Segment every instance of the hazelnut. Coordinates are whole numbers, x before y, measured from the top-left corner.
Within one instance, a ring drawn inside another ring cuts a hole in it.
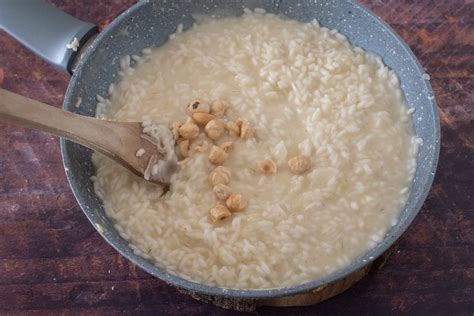
[[[256,137],[255,136],[255,130],[253,126],[248,122],[247,121],[243,121],[241,127],[240,139],[245,140]]]
[[[213,119],[214,120],[211,120],[206,124],[205,129],[206,134],[209,138],[213,140],[217,140],[223,133],[224,131],[224,127],[223,123],[217,120]]]
[[[217,146],[212,146],[208,157],[210,162],[214,164],[221,164],[227,159],[229,154],[227,153],[221,148]]]
[[[209,178],[209,182],[214,186],[218,185],[219,184],[227,184],[230,182],[231,178],[231,173],[229,169],[225,167],[221,166],[218,166],[210,173]]]
[[[225,142],[218,146],[221,148],[227,153],[230,153],[232,151],[233,147],[233,143],[231,142]]]
[[[210,121],[214,119],[214,117],[213,115],[208,113],[197,112],[192,114],[192,118],[196,124],[201,125],[199,126],[204,126]]]
[[[173,123],[171,129],[173,136],[174,140],[177,141],[179,137],[179,128],[180,128],[182,124],[178,121],[177,121]]]
[[[216,100],[218,101],[214,101],[211,106],[211,113],[217,117],[220,117],[224,116],[226,109],[230,107],[230,105],[227,101],[221,100]]]
[[[265,159],[267,160],[259,161],[257,164],[257,170],[262,173],[265,174],[272,174],[276,173],[277,169],[277,165],[276,164],[273,160],[269,159]]]
[[[238,212],[243,210],[245,209],[247,205],[247,201],[245,200],[241,194],[232,194],[227,198],[226,203],[226,205],[230,210],[234,212]]]
[[[210,104],[202,100],[194,100],[194,101],[190,103],[187,107],[188,113],[190,113],[192,115],[194,113],[200,112],[201,113],[209,113],[210,111]]]
[[[232,215],[228,208],[223,205],[216,205],[215,207],[211,208],[209,212],[211,221],[214,222],[214,223],[229,217]]]
[[[292,173],[297,174],[302,174],[311,168],[311,162],[310,158],[304,155],[299,155],[292,158],[288,161],[288,165]]]
[[[195,123],[191,122],[186,122],[186,123],[179,127],[178,131],[181,136],[185,139],[191,140],[199,136],[199,128]]]
[[[193,152],[195,151],[203,153],[203,152],[207,151],[208,147],[209,147],[209,143],[205,140],[198,140],[200,141],[195,141],[191,147],[191,149]]]
[[[189,156],[189,147],[190,143],[189,140],[182,140],[178,145],[180,150],[181,156],[185,158]]]
[[[238,137],[240,136],[240,127],[236,124],[238,123],[232,122],[226,122],[225,125],[225,127],[228,131],[231,136]]]
[[[235,122],[238,127],[241,128],[243,123],[243,120],[240,118],[238,118]]]
[[[230,195],[232,191],[232,189],[228,186],[224,184],[217,184],[217,185],[213,187],[213,192],[216,198],[216,199],[225,201]]]

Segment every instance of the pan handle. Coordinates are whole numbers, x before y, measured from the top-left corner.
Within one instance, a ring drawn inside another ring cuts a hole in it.
[[[90,37],[98,32],[98,27],[92,24],[80,21],[68,15],[49,4],[44,0],[0,0],[0,28],[8,33],[32,51],[50,63],[71,74],[72,72],[71,66],[77,54]]]

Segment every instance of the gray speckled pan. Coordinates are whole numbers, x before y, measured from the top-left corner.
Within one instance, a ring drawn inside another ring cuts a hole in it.
[[[293,287],[269,290],[234,290],[212,287],[189,281],[167,273],[146,260],[134,254],[104,214],[102,203],[95,193],[90,178],[94,171],[91,161],[91,151],[77,144],[61,140],[62,155],[69,182],[76,198],[87,217],[105,239],[123,255],[149,273],[173,285],[191,292],[223,298],[244,299],[266,299],[304,293],[347,276],[365,266],[379,256],[398,239],[415,217],[424,202],[434,178],[439,152],[439,121],[435,99],[429,82],[424,75],[424,71],[409,48],[391,28],[367,10],[352,1],[289,1],[252,1],[248,0],[226,1],[160,1],[140,2],[129,9],[112,22],[92,43],[86,50],[73,75],[64,100],[64,109],[92,117],[95,112],[97,94],[107,97],[107,89],[110,84],[118,81],[119,58],[127,54],[140,54],[143,48],[161,46],[175,30],[178,23],[182,23],[185,30],[193,24],[192,13],[221,16],[237,16],[243,14],[243,7],[254,8],[263,8],[272,13],[281,14],[303,22],[317,19],[322,25],[339,31],[348,37],[353,44],[382,56],[385,63],[399,75],[404,93],[410,106],[417,109],[413,116],[416,134],[424,140],[417,158],[417,168],[409,199],[396,226],[392,227],[383,241],[346,268],[326,277]],[[49,60],[68,70],[75,54],[67,50],[59,60]],[[86,40],[88,32],[81,29],[78,34],[82,46]],[[28,46],[47,59],[48,53],[34,45]],[[83,100],[79,109],[74,106],[79,97]],[[19,39],[27,45],[28,39]],[[62,39],[69,42],[73,37]]]

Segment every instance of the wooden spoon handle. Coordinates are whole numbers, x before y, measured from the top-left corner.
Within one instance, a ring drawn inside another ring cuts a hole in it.
[[[149,161],[154,156],[163,156],[158,153],[157,146],[143,137],[141,124],[137,122],[116,122],[96,119],[64,111],[40,102],[0,89],[0,118],[26,127],[41,130],[65,138],[106,155],[138,175],[142,177],[148,168]],[[169,160],[166,169],[158,176],[149,180],[156,183],[168,184],[177,167],[174,160]],[[144,155],[136,155],[137,149],[146,150]]]
[[[0,118],[26,127],[44,131],[73,141],[81,144],[87,147],[110,155],[110,152],[120,152],[122,145],[121,139],[117,133],[117,126],[113,122],[101,121],[94,118],[84,116],[64,111],[35,100],[30,99],[2,89],[0,89]]]

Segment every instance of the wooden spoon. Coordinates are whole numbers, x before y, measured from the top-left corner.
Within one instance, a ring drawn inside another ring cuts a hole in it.
[[[135,122],[116,122],[96,119],[64,111],[32,99],[27,98],[5,90],[0,89],[0,119],[31,128],[47,132],[67,139],[99,152],[116,161],[134,173],[143,178],[150,159],[153,155],[162,156],[157,150],[156,146],[143,136],[141,123]],[[150,181],[161,184],[168,185],[172,174],[176,168],[175,163],[171,162],[167,171],[170,176],[150,177]],[[146,152],[141,156],[137,158],[136,153],[142,147]]]

